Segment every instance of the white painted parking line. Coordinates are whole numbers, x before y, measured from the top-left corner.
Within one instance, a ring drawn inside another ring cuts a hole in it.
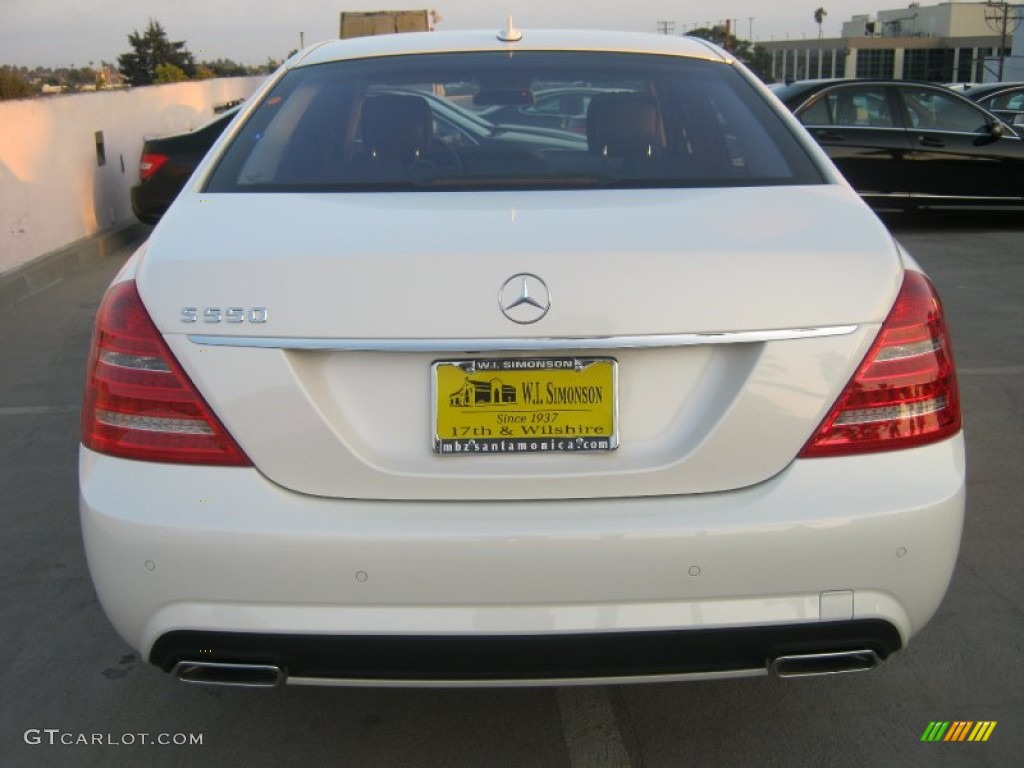
[[[80,411],[80,405],[66,405],[62,406],[32,406],[10,407],[0,407],[0,417],[51,414],[55,414],[76,413]]]
[[[970,376],[993,376],[1010,375],[1017,376],[1024,375],[1024,366],[1006,366],[1004,367],[959,368],[958,367],[957,372],[959,377]]]
[[[563,738],[567,748],[572,768],[631,768],[632,764],[622,739],[612,704],[606,688],[597,686],[559,688],[557,695],[563,730]]]

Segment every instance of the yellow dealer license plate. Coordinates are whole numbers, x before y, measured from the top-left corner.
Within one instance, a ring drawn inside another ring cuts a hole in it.
[[[445,456],[485,454],[597,452],[613,450],[617,447],[617,361],[609,358],[570,358],[518,358],[441,361],[433,364],[434,451]]]

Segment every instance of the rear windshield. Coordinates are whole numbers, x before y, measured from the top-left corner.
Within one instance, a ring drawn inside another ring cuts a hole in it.
[[[335,62],[291,70],[265,97],[223,154],[206,187],[213,192],[427,190],[546,187],[672,186],[677,187],[821,184],[822,178],[794,136],[757,91],[730,65],[671,56],[569,52],[480,52],[386,57]]]

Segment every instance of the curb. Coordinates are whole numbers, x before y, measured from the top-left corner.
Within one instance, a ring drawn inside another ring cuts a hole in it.
[[[139,223],[116,230],[105,232],[83,239],[39,257],[31,262],[0,276],[0,306],[13,305],[36,293],[48,288],[133,244],[139,244],[147,238],[153,227]]]

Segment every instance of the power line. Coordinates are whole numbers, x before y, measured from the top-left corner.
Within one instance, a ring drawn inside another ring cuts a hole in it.
[[[1003,82],[1007,43],[1007,37],[1015,32],[1021,24],[1022,20],[1020,11],[1021,6],[1011,4],[1007,2],[988,2],[985,13],[986,21],[989,27],[1000,35],[998,81]]]

